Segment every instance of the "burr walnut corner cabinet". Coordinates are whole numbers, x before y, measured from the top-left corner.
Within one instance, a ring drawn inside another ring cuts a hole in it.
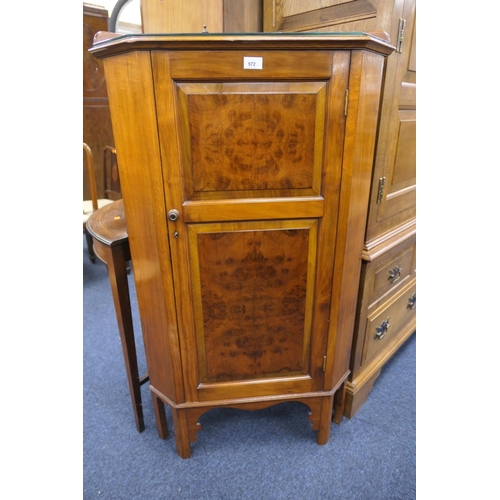
[[[91,50],[104,64],[143,334],[158,432],[163,439],[168,435],[164,404],[171,408],[177,452],[183,459],[190,456],[190,443],[196,440],[200,415],[213,408],[226,407],[254,410],[293,400],[308,405],[318,444],[325,444],[330,436],[333,406],[335,420],[340,422],[352,340],[385,57],[395,49],[385,40],[359,32],[355,33],[292,35],[271,34],[219,35],[98,35]]]

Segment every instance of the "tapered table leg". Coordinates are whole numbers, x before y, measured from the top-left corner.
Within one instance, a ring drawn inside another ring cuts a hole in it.
[[[128,382],[137,430],[141,432],[145,429],[140,388],[141,384],[139,375],[130,301],[127,273],[127,262],[121,248],[116,246],[110,248],[108,253],[110,257],[106,262],[112,291],[122,348],[126,369]]]
[[[128,382],[137,430],[141,432],[145,429],[140,386],[149,380],[147,373],[141,376],[139,375],[130,299],[130,294],[127,276],[129,272],[128,264],[131,259],[127,230],[122,200],[118,200],[99,209],[90,216],[86,224],[88,232],[93,240],[93,250],[96,256],[106,264],[110,282]]]

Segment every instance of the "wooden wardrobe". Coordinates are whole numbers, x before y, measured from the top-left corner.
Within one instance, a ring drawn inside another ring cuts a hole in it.
[[[370,201],[366,223],[359,294],[354,329],[354,334],[346,398],[345,415],[350,419],[365,402],[382,368],[404,342],[416,329],[416,13],[416,0],[264,0],[264,32],[343,32],[347,31],[386,32],[397,49],[386,60],[379,125],[370,191]]]

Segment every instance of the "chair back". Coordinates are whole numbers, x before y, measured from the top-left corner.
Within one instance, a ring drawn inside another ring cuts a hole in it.
[[[122,198],[120,180],[116,152],[116,148],[109,146],[105,146],[103,149],[103,176],[104,196],[108,199],[117,200]]]
[[[91,195],[93,212],[98,209],[98,201],[96,181],[93,160],[92,152],[89,146],[85,143],[83,143],[83,148],[85,155],[87,165],[89,184],[90,191]]]

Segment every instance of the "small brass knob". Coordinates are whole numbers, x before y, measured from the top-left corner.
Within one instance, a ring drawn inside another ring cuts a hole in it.
[[[175,210],[177,209],[173,209],[168,212],[168,218],[169,220],[174,222],[177,221],[180,215],[179,211]]]

